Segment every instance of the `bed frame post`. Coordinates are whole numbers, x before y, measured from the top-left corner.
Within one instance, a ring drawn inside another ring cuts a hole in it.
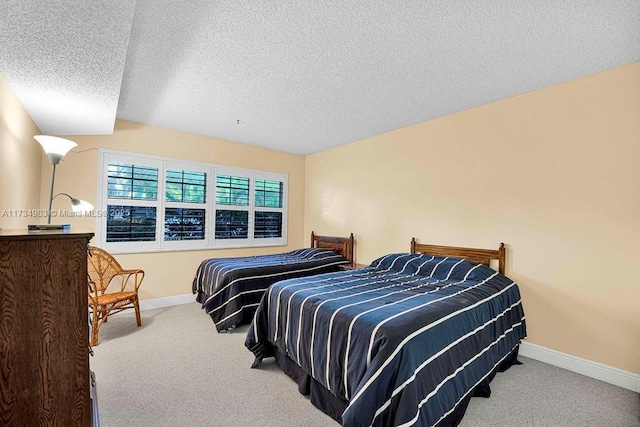
[[[498,258],[499,266],[499,273],[504,274],[505,274],[505,247],[504,243],[501,242],[499,248],[499,256],[498,254],[499,260]]]
[[[350,247],[348,251],[348,257],[347,257],[351,262],[351,263],[354,267],[356,263],[355,257],[354,244],[354,237],[353,233],[350,233]]]
[[[313,248],[315,247],[315,235],[313,230],[311,233],[311,242],[310,247]]]
[[[412,237],[410,247],[410,253],[416,253],[416,241],[415,237]]]

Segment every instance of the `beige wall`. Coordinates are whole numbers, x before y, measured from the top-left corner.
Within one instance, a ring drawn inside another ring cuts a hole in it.
[[[39,218],[17,216],[24,210],[39,209],[40,187],[41,147],[32,137],[40,133],[34,122],[14,94],[4,77],[0,74],[0,225],[3,229],[16,228],[26,228],[28,224],[39,222]]]
[[[507,274],[520,284],[528,322],[529,342],[640,374],[640,316],[636,314],[640,293],[633,271],[640,249],[640,62],[381,135],[304,158],[300,156],[118,120],[113,136],[69,136],[80,145],[59,165],[55,191],[65,191],[97,205],[97,148],[102,147],[290,174],[288,247],[120,255],[123,265],[144,268],[148,274],[141,297],[145,299],[189,293],[193,274],[202,259],[214,256],[238,256],[281,251],[307,245],[311,229],[326,234],[356,233],[356,261],[366,262],[391,251],[406,251],[412,235],[421,242],[494,248],[503,240],[508,246]],[[33,138],[38,129],[0,75],[0,210],[46,208],[51,175],[50,164]],[[25,227],[34,219],[0,217],[0,228]],[[94,219],[71,219],[74,228],[96,228]],[[57,199],[53,209],[67,209],[66,200]]]
[[[640,288],[636,273],[640,251],[640,63],[636,63],[384,134],[306,157],[305,234],[316,228],[334,234],[355,233],[357,262],[366,263],[387,252],[408,251],[411,236],[424,243],[494,248],[502,241],[507,245],[507,275],[519,283],[527,318],[528,342],[640,374]]]
[[[97,136],[65,136],[79,145],[66,156],[57,169],[56,182],[56,192],[63,191],[97,206],[98,170],[98,148],[104,148],[176,158],[288,174],[288,245],[264,248],[226,249],[117,255],[124,268],[143,268],[146,273],[144,284],[140,290],[140,299],[150,299],[191,293],[191,284],[198,265],[204,259],[214,257],[240,256],[282,252],[310,245],[303,235],[304,179],[304,157],[232,142],[125,121],[117,120],[113,135]],[[77,229],[84,228],[95,230],[96,222],[95,218],[73,218],[65,220]],[[68,198],[55,198],[53,210],[70,208]],[[42,171],[42,189],[48,188],[50,184],[50,171]],[[43,205],[48,196],[43,196]]]

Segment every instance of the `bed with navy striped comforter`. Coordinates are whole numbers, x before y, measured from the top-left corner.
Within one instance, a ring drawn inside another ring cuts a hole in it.
[[[486,380],[507,357],[516,355],[519,343],[526,335],[524,314],[517,284],[487,266],[460,259],[416,254],[391,254],[375,260],[368,268],[281,281],[271,286],[261,301],[248,333],[245,344],[256,356],[255,366],[276,352],[286,355],[335,396],[345,401],[346,408],[341,417],[343,426],[425,426],[450,424],[448,416],[461,407],[462,414],[476,386]]]
[[[192,293],[197,294],[196,299],[211,317],[219,333],[244,323],[250,322],[265,291],[271,284],[279,280],[338,271],[339,265],[349,263],[347,259],[331,250],[323,248],[307,248],[279,254],[231,258],[214,258],[203,261],[198,268],[192,284]]]

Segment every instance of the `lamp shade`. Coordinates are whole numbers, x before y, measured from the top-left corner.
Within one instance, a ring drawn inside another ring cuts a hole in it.
[[[70,150],[77,146],[76,143],[66,139],[58,137],[45,135],[37,135],[33,137],[39,142],[52,164],[57,165],[60,161],[67,153]]]
[[[73,212],[80,213],[88,213],[92,211],[93,211],[94,207],[93,205],[86,201],[74,198],[71,198],[72,208]]]

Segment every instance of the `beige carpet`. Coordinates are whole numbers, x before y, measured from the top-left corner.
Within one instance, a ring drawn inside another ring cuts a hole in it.
[[[121,426],[249,426],[334,427],[339,425],[311,405],[308,399],[298,393],[296,385],[269,359],[257,369],[249,369],[254,357],[243,345],[247,327],[242,327],[229,334],[217,334],[211,320],[200,308],[199,304],[195,303],[142,312],[143,327],[137,328],[131,312],[114,315],[100,330],[100,342],[90,360],[91,368],[96,373],[99,413],[102,427]],[[492,383],[492,398],[473,398],[461,426],[588,426],[625,427],[640,426],[640,396],[636,393],[533,360],[520,357],[524,364],[498,374]]]

